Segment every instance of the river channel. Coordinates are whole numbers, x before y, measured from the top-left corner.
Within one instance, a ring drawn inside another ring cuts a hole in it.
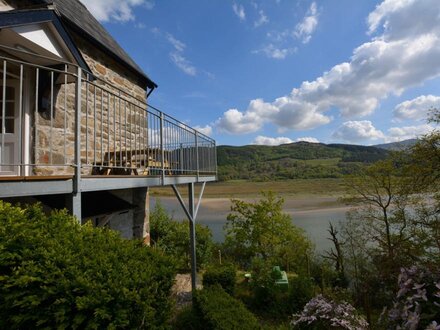
[[[345,220],[345,214],[350,208],[343,204],[335,197],[317,196],[296,198],[295,196],[285,196],[284,212],[291,215],[293,224],[305,230],[306,233],[314,244],[318,253],[330,248],[333,244],[328,239],[329,236],[327,231],[329,222],[336,224]],[[214,240],[221,243],[224,239],[224,226],[226,222],[226,217],[230,211],[231,199],[223,198],[204,198],[201,203],[196,222],[208,226],[212,231]],[[171,214],[175,220],[180,220],[185,219],[185,215],[176,198],[172,197],[153,197],[151,200],[151,208],[154,208],[157,199],[162,204],[169,214]],[[255,201],[255,199],[242,198],[247,201]]]

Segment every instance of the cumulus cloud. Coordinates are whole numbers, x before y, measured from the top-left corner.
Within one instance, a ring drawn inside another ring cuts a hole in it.
[[[269,21],[268,17],[265,14],[263,10],[259,10],[258,15],[259,13],[259,17],[254,23],[254,27],[258,27],[262,25],[267,24]]]
[[[386,134],[374,127],[371,121],[346,121],[333,133],[332,137],[337,140],[341,140],[347,142],[358,143],[362,142],[366,143],[379,140],[383,140],[385,142],[396,142],[409,139],[417,138],[423,135],[431,132],[435,129],[433,126],[426,124],[412,126],[396,127],[392,127],[388,129]]]
[[[318,16],[319,16],[317,8],[316,2],[312,2],[312,3],[306,15],[301,22],[297,24],[294,31],[294,35],[304,43],[308,43],[310,40],[318,24]]]
[[[368,20],[370,34],[378,33],[372,39],[356,48],[349,61],[336,65],[313,81],[305,81],[298,87],[294,88],[290,94],[278,98],[272,102],[260,101],[268,111],[257,112],[251,106],[243,112],[236,111],[235,116],[242,115],[241,120],[254,119],[260,125],[252,125],[253,129],[260,129],[262,122],[276,124],[281,131],[288,129],[309,129],[329,123],[331,118],[325,113],[334,107],[345,118],[361,117],[373,113],[383,99],[392,94],[399,95],[409,88],[419,85],[426,81],[440,76],[440,7],[437,0],[414,1],[408,0],[386,0],[370,14]],[[231,124],[227,131],[239,131]],[[377,31],[381,25],[381,31]]]
[[[133,13],[133,7],[143,6],[144,8],[151,9],[154,7],[154,2],[150,0],[80,0],[88,9],[94,16],[98,20],[102,22],[107,22],[111,20],[115,20],[121,22],[125,22],[135,20],[135,17]]]
[[[284,59],[289,55],[294,53],[298,50],[295,48],[279,48],[273,45],[274,44],[270,44],[261,49],[253,51],[253,53],[258,54],[256,53],[261,53],[265,54],[268,58],[278,59],[280,60]]]
[[[428,112],[433,108],[440,108],[440,97],[432,95],[422,95],[414,99],[402,102],[396,106],[393,112],[395,118],[399,120],[411,119],[414,120],[426,120],[428,117]]]
[[[232,7],[235,14],[241,21],[244,21],[246,18],[246,16],[244,8],[242,5],[239,5],[235,3],[233,3]]]
[[[195,128],[194,129],[203,134],[209,136],[211,136],[213,131],[211,126],[209,125],[204,126],[204,127],[197,125],[193,127]]]
[[[404,140],[418,138],[433,131],[434,127],[427,124],[412,126],[398,127],[392,127],[388,129],[388,133],[385,138],[385,142],[396,142]]]
[[[251,144],[260,145],[277,146],[282,144],[286,144],[294,142],[294,141],[287,137],[269,137],[263,136],[259,135],[261,136],[257,136]]]
[[[337,140],[341,140],[349,142],[359,142],[373,140],[383,139],[385,136],[382,131],[376,129],[373,125],[371,121],[364,120],[366,121],[348,121],[343,123],[332,135],[333,138]]]

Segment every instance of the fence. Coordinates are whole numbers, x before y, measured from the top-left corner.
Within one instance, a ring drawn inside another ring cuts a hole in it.
[[[37,61],[27,62],[13,58],[0,51],[2,85],[0,89],[1,114],[0,141],[0,175],[52,175],[71,174],[88,175],[216,175],[216,145],[214,140],[144,102],[127,91],[96,77],[71,63],[39,64],[46,61],[42,57]]]

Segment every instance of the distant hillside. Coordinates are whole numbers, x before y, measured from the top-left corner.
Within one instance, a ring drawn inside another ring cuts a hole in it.
[[[366,163],[371,163],[384,158],[388,155],[388,151],[380,148],[356,145],[336,144],[327,144],[301,142],[276,146],[262,146],[258,145],[238,146],[219,146],[217,150],[218,158],[219,180],[228,180],[243,179],[257,181],[309,178],[335,178],[354,172]]]
[[[380,144],[373,146],[375,147],[383,149],[397,151],[406,149],[413,146],[416,142],[417,144],[417,139],[409,139],[404,141],[389,143],[384,144]]]

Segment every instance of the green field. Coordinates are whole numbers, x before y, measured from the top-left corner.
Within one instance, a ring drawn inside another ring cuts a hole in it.
[[[254,182],[241,180],[207,183],[205,190],[204,196],[210,198],[215,198],[250,197],[259,195],[263,191],[271,191],[283,196],[289,196],[293,195],[298,196],[341,196],[344,192],[344,180],[339,178],[335,179],[330,178],[328,179],[302,179],[278,181],[260,182]],[[150,189],[153,196],[175,196],[170,186]],[[181,189],[183,194],[187,189]]]

